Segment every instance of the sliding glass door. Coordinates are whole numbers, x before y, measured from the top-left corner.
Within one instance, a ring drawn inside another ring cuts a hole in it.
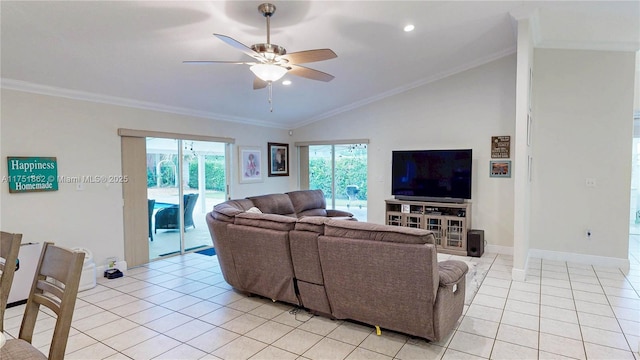
[[[213,206],[226,198],[226,143],[146,137],[147,169],[147,196],[149,208],[149,259],[152,260],[171,255],[208,248],[213,245],[204,216]]]
[[[330,144],[326,145],[308,145],[308,165],[309,189],[322,189],[325,195],[328,208],[349,211],[358,219],[366,221],[367,217],[367,144]]]
[[[180,206],[180,164],[179,157],[180,139],[147,138],[147,196],[149,208],[149,260],[176,253],[180,253],[181,247],[180,224],[182,220],[178,215]]]

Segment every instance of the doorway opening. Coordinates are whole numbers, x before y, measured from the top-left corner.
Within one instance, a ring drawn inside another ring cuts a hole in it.
[[[227,148],[226,143],[162,138],[146,137],[146,162],[149,235],[149,261],[172,255],[209,248],[213,246],[205,218],[206,214],[215,205],[225,200],[227,196],[226,178],[227,158]]]

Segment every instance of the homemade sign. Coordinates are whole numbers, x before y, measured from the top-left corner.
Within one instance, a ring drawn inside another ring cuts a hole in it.
[[[7,157],[8,171],[8,175],[7,179],[2,179],[9,183],[9,193],[27,192],[46,191],[58,191],[57,162],[56,157]]]
[[[491,141],[491,158],[499,158],[503,159],[510,158],[510,136],[492,136]]]

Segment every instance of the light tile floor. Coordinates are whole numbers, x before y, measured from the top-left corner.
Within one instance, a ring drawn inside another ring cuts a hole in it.
[[[310,315],[302,310],[296,312],[293,306],[255,297],[247,297],[235,292],[224,282],[216,258],[198,254],[172,257],[130,270],[124,278],[111,280],[101,279],[96,287],[80,293],[68,342],[66,359],[469,359],[640,359],[637,352],[640,341],[640,235],[632,235],[630,241],[631,271],[625,275],[620,269],[595,267],[571,263],[532,259],[527,282],[510,281],[511,257],[487,253],[480,259],[466,257],[466,261],[480,261],[488,270],[486,277],[455,331],[445,340],[435,343],[384,330],[381,336],[376,335],[373,328],[346,321],[335,321]],[[47,354],[53,326],[50,315],[42,313],[38,321],[33,343]],[[7,309],[5,327],[8,338],[17,336],[24,306]]]

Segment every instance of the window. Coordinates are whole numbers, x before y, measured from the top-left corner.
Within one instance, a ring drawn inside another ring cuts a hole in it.
[[[329,144],[302,144],[299,148],[301,162],[300,183],[302,189],[320,189],[324,192],[328,208],[349,211],[358,219],[366,221],[367,217],[367,141],[360,141],[351,143]]]

